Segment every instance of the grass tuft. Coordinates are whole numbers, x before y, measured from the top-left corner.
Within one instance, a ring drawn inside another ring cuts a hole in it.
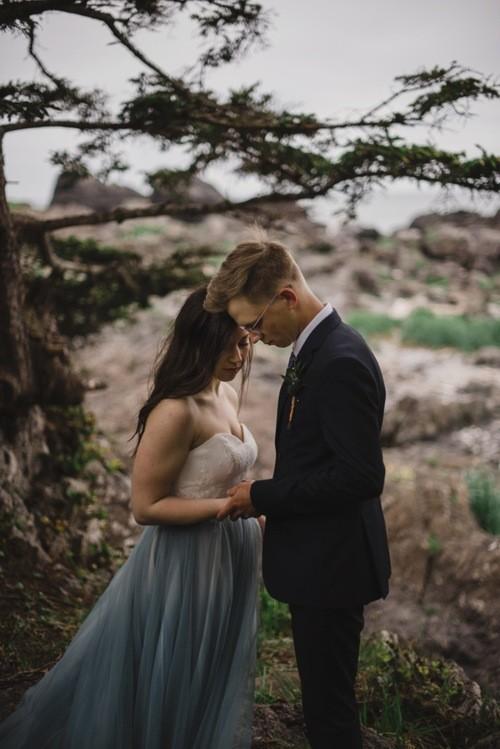
[[[394,328],[398,326],[399,322],[387,315],[380,313],[375,313],[363,310],[356,310],[349,314],[347,318],[347,323],[360,332],[363,336],[369,336],[389,333]]]
[[[263,586],[260,593],[260,640],[265,640],[274,639],[280,637],[289,637],[291,634],[291,620],[288,605],[272,598]]]
[[[481,527],[489,533],[496,535],[500,535],[500,487],[495,481],[494,477],[490,472],[483,470],[476,470],[468,473],[466,477],[469,495],[469,501],[472,511]]]
[[[381,734],[394,740],[399,749],[462,749],[478,745],[500,730],[500,716],[498,705],[493,701],[481,696],[474,685],[453,662],[421,655],[409,647],[398,643],[397,638],[386,633],[363,641],[360,656],[360,668],[358,676],[358,697],[360,705],[362,722]]]
[[[426,309],[417,309],[402,323],[402,341],[415,343],[433,348],[446,347],[451,347],[466,351],[473,351],[485,346],[500,346],[500,320],[481,317],[455,316],[438,316]]]
[[[402,342],[433,348],[450,347],[465,351],[474,351],[482,347],[500,347],[500,320],[486,317],[474,317],[458,315],[439,316],[426,309],[421,308],[414,311],[403,321],[392,318],[389,315],[362,310],[352,311],[347,317],[347,322],[366,337],[388,334],[399,326],[401,333]]]

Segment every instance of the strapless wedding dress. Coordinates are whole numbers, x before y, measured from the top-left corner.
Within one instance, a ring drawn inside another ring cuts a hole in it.
[[[0,749],[246,749],[250,748],[257,619],[256,600],[258,587],[261,533],[256,519],[226,521],[212,520],[189,526],[147,526],[126,562],[118,571],[81,626],[61,659],[23,698],[16,711],[0,725]],[[257,449],[252,433],[243,425],[243,441],[229,433],[218,433],[190,452],[172,493],[180,497],[225,497],[227,489],[244,478],[256,459]]]

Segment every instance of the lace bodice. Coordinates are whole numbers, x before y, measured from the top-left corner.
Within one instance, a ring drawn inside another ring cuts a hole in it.
[[[221,432],[215,434],[203,443],[190,451],[187,459],[178,477],[172,493],[178,496],[195,497],[224,497],[229,488],[245,478],[248,470],[254,465],[257,455],[257,445],[250,430],[243,424],[243,441],[231,433]]]

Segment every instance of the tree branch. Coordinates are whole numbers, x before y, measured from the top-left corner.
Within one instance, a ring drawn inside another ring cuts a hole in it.
[[[116,24],[116,19],[111,15],[103,12],[82,7],[70,9],[68,8],[64,11],[70,14],[77,15],[100,21],[106,25],[116,39],[140,61],[147,67],[158,75],[162,79],[169,82],[176,91],[185,96],[188,94],[188,89],[178,80],[169,76],[158,66],[148,58],[131,42],[129,37],[120,31]]]
[[[49,233],[45,231],[41,231],[36,234],[35,240],[35,246],[43,263],[48,266],[54,271],[58,273],[63,273],[66,271],[78,272],[83,271],[96,274],[100,272],[101,268],[97,265],[84,264],[73,261],[64,260],[58,257],[54,251],[51,238]]]
[[[274,117],[274,123],[264,120],[257,122],[240,123],[225,117],[219,117],[208,114],[200,115],[194,114],[192,119],[181,132],[186,133],[187,125],[206,124],[223,128],[231,128],[239,132],[269,132],[280,136],[301,135],[312,135],[321,131],[345,130],[351,128],[362,128],[385,129],[395,125],[411,126],[424,123],[417,118],[407,118],[398,113],[391,118],[373,121],[361,119],[356,121],[337,123],[328,122],[302,123],[295,125],[286,125],[279,123],[278,119]],[[0,126],[0,132],[5,133],[33,129],[60,127],[84,131],[95,130],[128,130],[154,136],[162,133],[155,132],[148,133],[147,129],[135,122],[112,121],[70,120],[41,120],[30,122],[26,121]],[[180,130],[178,126],[169,130],[166,122],[165,129],[165,135],[174,135],[179,134]]]
[[[51,10],[88,18],[99,21],[106,25],[116,39],[135,57],[162,79],[169,82],[179,94],[187,95],[188,89],[178,80],[169,76],[132,43],[129,37],[118,28],[116,18],[111,14],[89,8],[82,4],[76,4],[72,7],[65,1],[47,2],[43,0],[37,0],[33,2],[17,2],[12,4],[12,8],[6,7],[0,9],[0,26],[7,25],[19,19],[24,16],[29,28],[29,37],[30,41],[29,50],[43,72],[49,78],[57,85],[59,85],[58,79],[51,75],[34,53],[33,49],[34,43],[34,29],[35,25],[31,17]]]
[[[76,120],[39,120],[39,121],[15,123],[11,125],[5,125],[0,127],[0,132],[5,133],[32,129],[51,128],[55,128],[59,127],[79,130],[83,132],[87,131],[112,130],[131,130],[147,134],[138,124],[108,121]]]
[[[19,20],[26,21],[33,16],[41,14],[47,11],[63,11],[66,4],[65,0],[35,0],[27,1],[19,0],[16,2],[12,2],[0,8],[0,26],[7,26]]]
[[[75,226],[95,225],[112,222],[122,223],[127,220],[163,216],[170,216],[178,218],[219,214],[246,212],[265,204],[314,199],[325,196],[328,192],[340,184],[350,182],[354,184],[364,180],[371,182],[378,180],[400,178],[405,177],[416,181],[443,186],[452,185],[481,192],[492,192],[491,185],[478,183],[471,178],[449,174],[440,176],[399,169],[397,174],[392,174],[390,170],[382,168],[378,169],[370,168],[356,172],[348,177],[337,174],[317,187],[290,192],[272,192],[237,202],[223,200],[216,204],[182,203],[167,201],[138,208],[128,208],[118,207],[109,211],[98,211],[57,218],[40,220],[17,213],[13,216],[16,229],[21,239],[32,244],[37,244],[40,234]]]
[[[202,216],[211,213],[219,214],[250,209],[269,202],[279,202],[302,199],[308,197],[312,197],[309,191],[302,191],[298,193],[272,193],[237,202],[224,200],[216,204],[165,202],[157,204],[153,204],[139,208],[125,208],[119,207],[109,211],[98,211],[51,219],[38,220],[18,213],[14,214],[14,222],[21,239],[32,243],[40,232],[49,232],[64,228],[75,226],[94,225],[111,222],[121,223],[126,220],[167,215],[176,217],[191,216]]]
[[[43,74],[58,88],[65,86],[65,82],[61,79],[58,78],[47,69],[35,51],[35,24],[31,18],[28,20],[29,32],[29,53],[33,58]]]

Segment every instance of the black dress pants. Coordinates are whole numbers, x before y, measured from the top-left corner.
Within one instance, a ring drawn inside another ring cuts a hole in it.
[[[364,625],[363,606],[342,609],[320,608],[290,604],[295,651],[301,683],[304,715],[308,738],[312,749],[362,749],[362,742],[359,715],[354,689],[358,663],[360,635]]]

